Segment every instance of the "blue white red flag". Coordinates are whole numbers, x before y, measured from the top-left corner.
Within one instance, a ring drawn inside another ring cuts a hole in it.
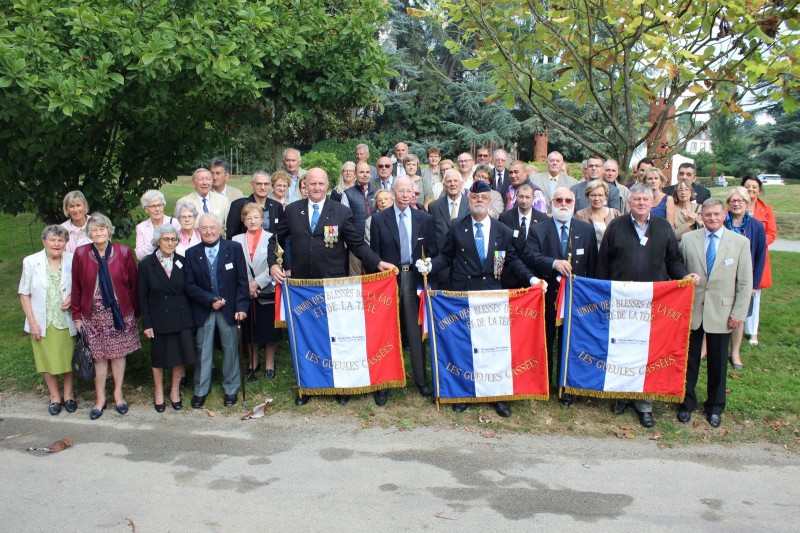
[[[424,334],[429,337],[435,396],[443,403],[485,402],[528,399],[548,399],[549,393],[544,321],[544,301],[542,287],[517,290],[456,292],[440,291],[428,291],[424,293],[420,308]]]
[[[654,399],[670,402],[683,401],[694,286],[691,281],[641,282],[622,282],[573,277],[564,281],[564,329],[562,337],[561,373],[558,384],[568,393],[609,398]]]
[[[404,387],[406,385],[400,337],[396,277],[392,271],[359,277],[312,280],[287,279],[276,294],[276,325],[287,327],[295,367],[296,381],[300,394],[309,395],[330,394],[360,394],[388,388]]]

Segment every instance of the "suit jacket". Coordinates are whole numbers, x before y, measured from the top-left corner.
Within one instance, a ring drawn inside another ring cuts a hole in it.
[[[370,181],[370,187],[375,189],[376,191],[383,189],[382,181],[379,177]],[[389,183],[389,190],[391,190],[394,182],[395,177],[393,173],[388,181]]]
[[[545,195],[548,207],[548,212],[551,211],[550,207],[552,203],[552,198],[550,192],[550,176],[548,171],[532,174],[529,178],[532,184],[540,188]],[[570,188],[578,183],[577,180],[563,173],[560,173],[557,178],[556,188],[565,187]]]
[[[220,309],[229,325],[234,325],[235,321],[234,316],[236,312],[249,312],[249,292],[245,258],[240,245],[229,240],[219,239],[219,250],[216,260],[217,285],[220,298],[226,299],[226,305]],[[192,310],[195,326],[202,326],[212,311],[212,304],[215,297],[212,291],[208,260],[205,254],[205,244],[202,242],[186,250],[185,291],[192,302]]]
[[[731,331],[727,326],[728,317],[743,321],[747,317],[753,285],[753,279],[750,246],[747,238],[723,228],[714,264],[710,276],[707,271],[705,246],[706,238],[706,229],[700,229],[684,234],[680,244],[680,249],[689,270],[700,275],[701,281],[695,288],[691,327],[694,331],[702,325],[704,332],[723,334]]]
[[[269,240],[273,235],[267,231],[263,231],[258,243],[252,261],[250,258],[249,250],[247,249],[246,234],[244,233],[234,236],[232,240],[241,246],[247,266],[247,272],[248,282],[255,280],[258,284],[259,288],[263,288],[273,281],[269,271],[268,258]]]
[[[450,200],[445,192],[441,197],[429,204],[428,211],[433,217],[436,234],[438,250],[442,250],[445,244],[450,227],[452,222],[449,211],[449,204]],[[448,288],[450,279],[449,268],[446,268],[441,271],[433,273],[438,283],[440,288]],[[463,194],[460,201],[456,219],[462,218],[469,213],[468,198]]]
[[[394,207],[390,207],[374,214],[370,226],[370,247],[383,260],[398,266],[402,264],[400,250],[399,230]],[[431,215],[418,209],[408,208],[407,212],[411,217],[412,232],[410,237],[412,245],[411,254],[411,262],[414,282],[415,286],[422,282],[422,277],[413,265],[423,254],[427,257],[435,257],[438,253],[438,247],[433,219]]]
[[[575,206],[575,212],[591,207],[585,191],[589,181],[580,181],[571,187],[571,191],[575,194],[576,199]],[[620,195],[622,190],[620,187],[609,187],[609,193],[606,201],[606,205],[622,212],[621,206],[623,202]],[[627,194],[626,196],[625,205],[627,205]]]
[[[493,170],[492,189],[500,193],[502,198],[505,200],[509,185],[510,185],[509,172],[508,167],[503,170],[502,184],[498,184],[497,178],[497,174],[496,169]]]
[[[522,259],[525,249],[528,236],[530,234],[531,226],[548,219],[548,216],[533,209],[532,208],[526,220],[527,230],[527,234],[522,234],[519,219],[519,209],[516,207],[504,212],[500,215],[499,220],[511,229],[513,233],[514,245],[518,257]],[[527,286],[529,279],[517,279],[512,275],[510,270],[504,269],[501,278],[502,286],[508,288],[515,288]]]
[[[228,198],[229,202],[231,203],[244,197],[243,191],[226,183],[226,187],[224,195]]]
[[[381,260],[363,241],[363,230],[359,233],[354,226],[352,211],[347,207],[328,198],[324,202],[317,225],[313,234],[310,228],[308,200],[299,200],[287,206],[273,236],[270,240],[269,266],[276,264],[275,243],[280,244],[285,250],[287,237],[291,237],[291,255],[292,277],[304,279],[316,279],[347,276],[347,253],[351,252],[361,260],[367,272],[375,272]],[[338,234],[337,240],[329,248],[325,243],[325,226],[336,230]]]
[[[169,278],[154,252],[140,262],[138,268],[138,293],[143,329],[153,328],[155,335],[173,333],[186,329],[190,329],[193,325],[192,306],[185,292],[185,274],[186,258],[177,254],[173,254],[173,268]]]
[[[92,301],[98,280],[98,265],[93,256],[91,243],[77,248],[73,257],[72,270],[72,292],[70,309],[73,320],[81,320],[90,316]],[[123,316],[133,313],[139,318],[139,309],[137,283],[138,279],[136,266],[131,249],[124,245],[117,243],[109,243],[112,248],[112,257],[108,265],[115,294]]]
[[[471,213],[452,222],[445,244],[438,255],[432,259],[432,269],[434,273],[445,268],[450,268],[450,289],[458,291],[501,289],[501,283],[494,275],[495,252],[505,252],[503,270],[510,269],[513,275],[519,279],[525,279],[525,286],[528,286],[531,275],[517,255],[514,247],[512,230],[498,221],[492,221],[487,236],[488,247],[485,260],[482,264],[478,255],[473,230]]]
[[[32,309],[35,320],[41,328],[41,336],[46,337],[47,321],[47,269],[49,265],[45,249],[24,258],[22,275],[19,286],[18,293],[30,296]],[[73,253],[63,252],[62,259],[60,287],[62,300],[70,296],[72,291],[72,271]],[[75,336],[76,330],[72,318],[68,310],[66,310],[67,319],[70,335]],[[24,331],[30,333],[30,325],[26,317]]]
[[[208,210],[220,218],[221,223],[225,224],[227,220],[230,204],[229,198],[212,190],[208,193]],[[196,191],[193,192],[181,198],[179,201],[186,201],[195,205],[198,211],[197,224],[199,224],[200,215],[204,213],[202,199]]]
[[[530,231],[525,250],[524,259],[526,266],[533,271],[534,275],[547,281],[550,289],[546,294],[553,301],[557,292],[559,274],[553,267],[553,262],[558,259],[566,260],[570,254],[573,275],[594,278],[597,258],[597,243],[594,228],[591,224],[573,218],[570,222],[569,234],[566,255],[561,253],[561,242],[559,232],[553,219],[549,219],[533,226]]]
[[[236,200],[230,206],[229,212],[226,225],[226,234],[229,239],[246,231],[246,227],[241,220],[241,212],[246,204],[256,202],[252,193],[249,197]],[[283,205],[279,202],[270,198],[266,198],[264,209],[264,222],[262,225],[266,230],[273,231],[277,225],[283,212]]]

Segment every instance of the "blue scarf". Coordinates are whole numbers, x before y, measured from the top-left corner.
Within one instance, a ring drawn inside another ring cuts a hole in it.
[[[110,256],[113,245],[109,242],[102,259],[94,244],[91,245],[95,258],[98,263],[98,284],[100,289],[103,305],[106,309],[110,308],[113,316],[114,328],[121,331],[125,329],[125,325],[119,304],[116,299],[114,292],[112,281],[108,265],[108,260]]]
[[[743,236],[747,236],[747,231],[752,217],[751,217],[747,211],[745,211],[742,221],[739,227],[734,226],[730,211],[728,211],[725,218],[724,222],[724,226],[728,229],[738,234]]]

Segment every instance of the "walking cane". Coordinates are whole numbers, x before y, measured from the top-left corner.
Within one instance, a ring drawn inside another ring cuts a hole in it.
[[[244,365],[242,364],[243,354],[242,334],[241,325],[241,320],[237,320],[237,327],[238,345],[240,360],[241,387],[242,389],[242,406],[246,408],[246,383]]]

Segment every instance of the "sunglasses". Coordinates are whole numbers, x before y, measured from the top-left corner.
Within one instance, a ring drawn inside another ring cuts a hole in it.
[[[389,168],[393,165],[388,164],[384,164],[382,165],[377,165],[377,168],[383,168],[381,169]]]
[[[571,198],[555,198],[554,197],[553,202],[559,204],[563,204],[570,205],[574,203],[574,200]]]

